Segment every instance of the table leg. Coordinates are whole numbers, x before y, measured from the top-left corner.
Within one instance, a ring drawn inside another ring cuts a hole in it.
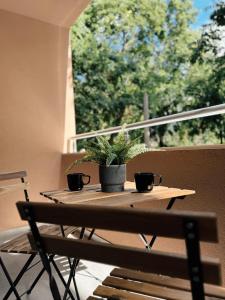
[[[76,269],[79,263],[79,259],[74,258],[73,261],[73,262],[70,268],[70,272],[66,287],[63,298],[63,300],[65,300],[67,296],[70,286],[72,278],[73,279],[74,279],[73,283],[74,283],[74,287],[76,292],[77,299],[80,300],[80,299],[77,287],[76,282],[74,278],[75,274]],[[80,234],[79,239],[83,239],[85,232],[85,227],[82,227]]]
[[[149,241],[148,243],[147,239],[144,234],[139,234],[140,239],[141,239],[144,244],[146,249],[149,251],[151,250],[151,249],[149,245]]]
[[[94,229],[92,229],[88,237],[88,240],[92,240],[91,239],[95,231],[95,227]]]
[[[139,234],[139,235],[141,239],[145,245],[145,248],[149,251],[151,250],[156,240],[157,236],[155,235],[153,235],[150,241],[151,242],[148,242],[146,236],[143,234]],[[171,198],[166,208],[166,210],[170,210],[173,206],[176,200],[179,199],[183,199],[186,197],[184,196],[181,196],[177,197]],[[135,207],[132,205],[130,205],[130,207]]]
[[[170,210],[173,206],[177,198],[175,197],[176,198],[171,198],[166,208],[166,210]],[[151,239],[151,241],[149,243],[149,248],[151,249],[155,242],[157,237],[155,234]]]

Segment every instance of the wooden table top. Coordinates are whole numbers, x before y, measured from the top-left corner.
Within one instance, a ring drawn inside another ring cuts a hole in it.
[[[144,193],[140,193],[136,192],[135,186],[134,182],[125,182],[125,191],[121,192],[111,193],[107,193],[101,192],[100,185],[86,185],[82,191],[69,191],[68,189],[49,191],[41,192],[40,194],[49,199],[54,201],[58,203],[71,204],[82,204],[116,206],[133,205],[138,203],[175,198],[182,198],[186,196],[195,194],[194,190],[181,189],[162,186],[155,186],[152,191]]]

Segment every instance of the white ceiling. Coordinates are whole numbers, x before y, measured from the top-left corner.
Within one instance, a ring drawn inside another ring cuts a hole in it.
[[[70,27],[74,23],[76,19],[85,8],[91,0],[0,0],[0,9],[15,13],[29,17],[35,19],[56,25],[66,27]]]

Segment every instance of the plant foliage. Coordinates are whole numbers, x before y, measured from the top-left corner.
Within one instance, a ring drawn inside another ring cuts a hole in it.
[[[137,139],[130,140],[123,129],[115,138],[115,139],[110,141],[108,137],[102,136],[96,138],[97,141],[93,141],[87,144],[85,156],[80,160],[75,161],[66,169],[67,174],[73,166],[78,163],[85,162],[94,162],[100,165],[107,165],[105,166],[114,165],[120,165],[125,164],[136,156],[147,151],[145,144],[137,144]]]

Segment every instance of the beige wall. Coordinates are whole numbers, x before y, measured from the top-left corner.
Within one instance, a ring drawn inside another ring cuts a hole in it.
[[[68,29],[63,28],[22,16],[0,10],[0,57],[1,61],[0,68],[0,172],[25,169],[28,173],[31,186],[30,192],[33,199],[38,199],[39,191],[57,187],[59,183],[61,156],[63,149],[65,119],[66,72],[68,49]],[[1,197],[0,202],[0,228],[8,228],[20,224],[19,218],[15,208],[15,197],[8,199]]]
[[[80,14],[86,7],[91,0],[31,0],[0,0],[0,9],[11,12],[45,22],[55,25],[63,27],[67,27],[69,28]]]
[[[218,217],[219,235],[220,245],[204,244],[202,249],[204,254],[219,257],[223,265],[223,278],[225,286],[225,192],[225,146],[224,146],[207,149],[183,150],[163,151],[154,151],[143,154],[137,157],[127,165],[127,179],[133,181],[133,174],[138,171],[148,171],[162,174],[163,178],[163,185],[181,188],[193,189],[196,190],[196,195],[187,197],[183,200],[178,200],[173,208],[198,211],[209,211],[216,212]],[[101,232],[104,237],[114,242],[120,243],[122,241],[128,244],[132,243],[141,246],[140,240],[135,236],[118,234]],[[165,250],[167,249],[179,252],[184,251],[184,243],[176,242],[166,239],[158,239],[155,247]],[[74,170],[79,170],[92,176],[92,183],[98,182],[98,169],[96,165],[91,165],[86,163],[76,167]],[[74,158],[80,157],[82,155],[63,155],[62,166],[63,171]],[[158,202],[153,202],[147,205],[148,208],[165,208],[167,201],[162,201]],[[61,185],[65,185],[65,176],[62,171]]]

